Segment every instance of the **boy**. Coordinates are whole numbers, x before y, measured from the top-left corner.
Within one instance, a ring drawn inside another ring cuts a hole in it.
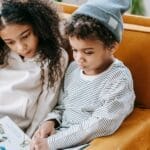
[[[113,134],[118,129],[125,118],[132,112],[134,104],[135,94],[134,94],[132,77],[127,67],[120,61],[113,56],[113,54],[121,40],[123,28],[122,18],[121,15],[129,8],[130,0],[91,0],[81,6],[73,15],[70,21],[66,24],[65,31],[73,50],[73,56],[75,61],[71,63],[66,72],[58,103],[55,109],[50,113],[45,121],[37,131],[34,136],[32,146],[37,149],[48,149],[52,150],[68,148],[88,143],[96,137],[107,136]]]

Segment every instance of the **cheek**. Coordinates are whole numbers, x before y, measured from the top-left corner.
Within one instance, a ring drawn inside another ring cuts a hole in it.
[[[75,61],[76,59],[76,54],[77,53],[73,52],[73,57]]]
[[[103,62],[104,58],[104,56],[99,55],[95,55],[92,60],[94,66],[95,65],[99,65]]]
[[[30,45],[32,48],[33,49],[37,49],[38,45],[39,42],[37,38],[33,37],[35,38],[30,39],[30,42],[28,42],[32,44]],[[32,42],[31,43],[31,41],[32,41]]]
[[[15,45],[9,45],[9,46],[6,44],[10,51],[12,51],[16,52],[16,50]]]

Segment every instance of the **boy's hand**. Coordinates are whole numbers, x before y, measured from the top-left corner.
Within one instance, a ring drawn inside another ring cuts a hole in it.
[[[49,150],[49,147],[47,139],[43,138],[35,138],[37,139],[33,139],[30,147],[30,150]]]
[[[55,127],[55,122],[53,121],[45,121],[39,128],[35,133],[33,136],[33,139],[40,138],[46,138],[51,135],[54,134],[55,134],[55,130],[54,125]]]

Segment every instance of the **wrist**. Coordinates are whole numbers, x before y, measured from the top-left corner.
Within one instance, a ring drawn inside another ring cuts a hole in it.
[[[59,126],[59,124],[57,120],[55,119],[52,119],[48,121],[51,121],[53,123],[54,127],[55,128]]]
[[[55,121],[53,120],[48,120],[45,122],[51,126],[55,126]]]

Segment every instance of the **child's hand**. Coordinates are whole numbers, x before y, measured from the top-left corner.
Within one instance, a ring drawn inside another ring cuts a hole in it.
[[[35,138],[37,139],[33,139],[31,145],[30,146],[30,150],[49,150],[49,147],[47,139],[43,138]]]
[[[54,125],[55,127],[55,122],[53,121],[47,121],[43,123],[35,133],[33,137],[33,139],[40,138],[46,138],[51,135],[54,134],[55,134],[55,130]]]

